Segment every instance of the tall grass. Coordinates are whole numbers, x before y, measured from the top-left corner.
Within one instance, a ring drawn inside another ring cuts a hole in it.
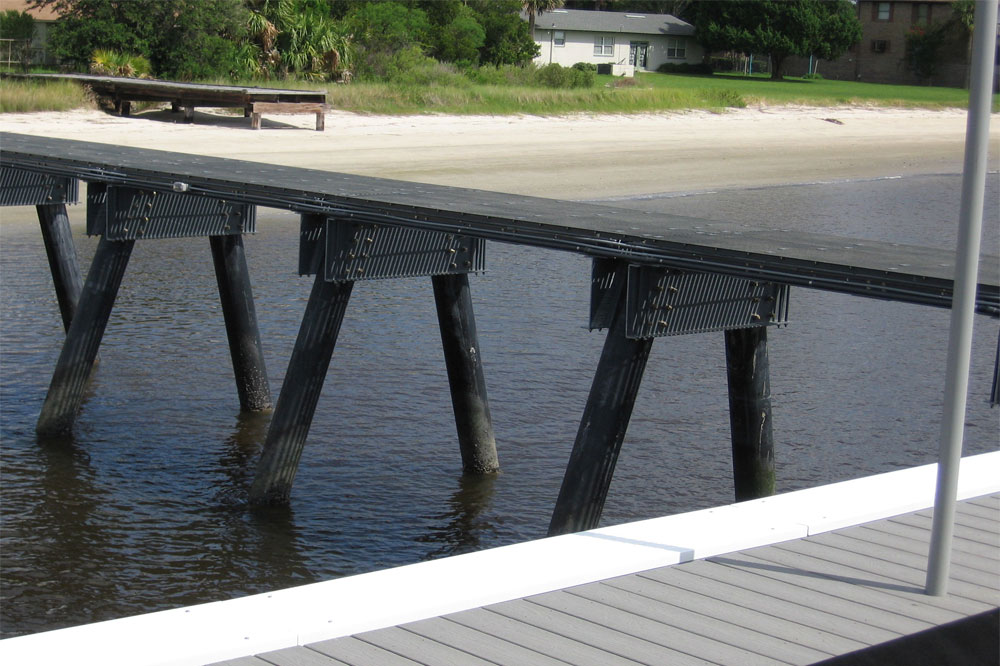
[[[64,111],[81,108],[97,108],[93,98],[85,88],[76,83],[68,81],[27,81],[2,78],[0,82],[0,113],[11,112]]]
[[[307,89],[325,89],[332,109],[371,114],[410,114],[433,113],[503,115],[517,114],[554,115],[579,112],[600,113],[638,113],[690,109],[722,110],[756,104],[793,104],[822,106],[849,104],[932,108],[967,107],[968,91],[952,88],[884,85],[817,79],[793,79],[775,82],[765,78],[723,75],[705,76],[647,73],[638,75],[634,80],[599,75],[593,87],[551,88],[525,74],[522,68],[481,70],[468,74],[449,66],[439,66],[406,73],[389,82],[355,82],[348,85],[285,81],[240,81],[237,85]],[[79,85],[69,82],[32,82],[4,80],[0,84],[0,112],[92,108],[94,104]],[[994,95],[994,110],[1000,97]]]

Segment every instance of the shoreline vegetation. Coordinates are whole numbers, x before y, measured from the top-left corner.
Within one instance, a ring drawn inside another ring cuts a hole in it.
[[[383,115],[455,114],[460,115],[562,115],[580,112],[626,114],[700,109],[717,112],[756,105],[857,106],[936,109],[967,107],[968,91],[956,88],[890,85],[788,77],[780,82],[753,76],[642,73],[631,79],[595,75],[592,86],[552,87],[541,81],[522,81],[498,68],[492,76],[471,78],[450,68],[442,67],[399,80],[384,82],[357,82],[349,84],[286,81],[280,87],[325,90],[331,109],[362,114]],[[63,81],[47,82],[4,79],[0,83],[0,113],[13,112],[61,111],[98,108],[98,100],[78,83]],[[274,81],[215,81],[209,82],[272,88]],[[993,110],[1000,110],[1000,96],[994,95]]]

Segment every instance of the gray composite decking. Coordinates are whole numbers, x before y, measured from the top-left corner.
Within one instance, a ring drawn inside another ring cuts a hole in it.
[[[1000,492],[958,503],[949,595],[937,598],[923,594],[931,509],[809,537],[671,566],[355,635],[221,662],[216,666],[293,666],[453,664],[776,664],[813,664],[995,610],[1000,604]]]

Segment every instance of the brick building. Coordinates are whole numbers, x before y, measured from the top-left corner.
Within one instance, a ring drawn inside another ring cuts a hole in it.
[[[815,70],[825,78],[880,83],[964,87],[967,81],[969,36],[955,19],[951,0],[891,1],[858,0],[856,6],[863,33],[861,41],[835,61],[820,60]],[[907,62],[907,34],[914,30],[923,30],[940,25],[946,25],[935,74],[927,79],[920,79]],[[808,72],[808,59],[797,58],[789,62],[786,71],[790,76]]]

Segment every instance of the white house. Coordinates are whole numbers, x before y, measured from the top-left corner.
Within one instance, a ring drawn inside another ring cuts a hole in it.
[[[581,62],[613,66],[613,73],[630,75],[636,68],[642,71],[654,71],[663,63],[701,63],[704,50],[694,39],[694,26],[671,15],[557,9],[536,16],[534,39],[539,45],[542,53],[533,61],[540,65],[556,63],[566,67]]]

